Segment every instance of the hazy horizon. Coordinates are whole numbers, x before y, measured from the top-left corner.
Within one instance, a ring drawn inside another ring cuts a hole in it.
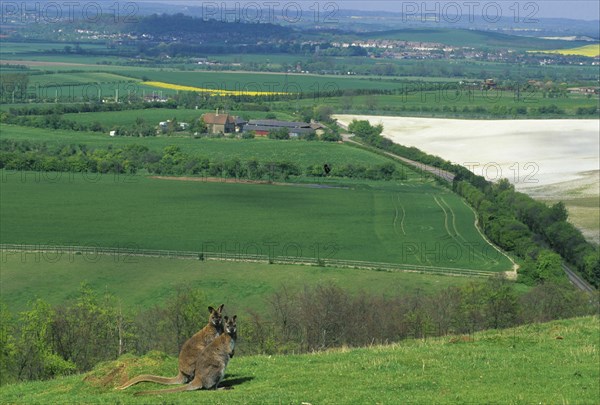
[[[484,7],[489,7],[493,13],[495,5],[499,5],[503,17],[511,17],[515,16],[515,4],[519,5],[519,15],[523,18],[530,16],[534,18],[562,18],[587,21],[600,21],[600,2],[596,0],[575,0],[566,2],[554,0],[522,1],[491,1],[483,0],[477,1],[473,0],[439,1],[428,0],[412,1],[395,1],[376,0],[366,2],[362,0],[319,1],[313,0],[290,1],[286,0],[261,0],[257,1],[245,0],[221,0],[215,1],[193,0],[137,0],[141,2],[186,5],[200,7],[204,4],[223,4],[232,5],[237,3],[242,4],[257,4],[261,6],[278,8],[292,3],[299,4],[307,9],[314,9],[314,4],[319,3],[324,6],[328,4],[333,4],[342,10],[381,11],[401,12],[405,10],[414,10],[417,6],[417,13],[426,13],[431,10],[448,10],[448,14],[456,14],[456,5],[460,6],[463,14],[468,14],[469,10],[474,10],[476,15],[481,16],[481,12]]]

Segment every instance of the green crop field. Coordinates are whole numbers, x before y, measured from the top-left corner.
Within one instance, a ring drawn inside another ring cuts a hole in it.
[[[30,75],[30,81],[29,85],[44,87],[57,87],[65,85],[100,84],[123,82],[137,82],[137,80],[107,72],[88,72],[66,73],[58,72],[58,73],[34,75]]]
[[[178,287],[190,287],[202,290],[206,295],[209,302],[223,302],[228,307],[244,314],[249,310],[260,311],[267,309],[267,298],[284,285],[293,292],[307,286],[332,282],[348,291],[355,292],[363,291],[379,296],[392,297],[419,290],[425,293],[432,293],[447,287],[463,285],[472,280],[465,277],[396,272],[380,272],[358,269],[235,262],[204,261],[181,259],[145,257],[126,255],[99,255],[94,253],[78,254],[74,252],[3,252],[1,256],[0,277],[2,281],[0,288],[3,303],[7,305],[12,313],[27,310],[30,302],[38,298],[54,305],[60,305],[76,295],[82,283],[86,283],[99,294],[109,293],[115,297],[130,311],[147,308],[162,303],[176,293]]]
[[[597,404],[600,400],[599,341],[599,321],[597,317],[585,317],[540,324],[528,325],[506,330],[480,332],[468,337],[446,337],[423,340],[407,340],[393,345],[354,349],[340,349],[304,355],[232,357],[222,386],[231,386],[232,390],[190,392],[139,397],[133,396],[136,391],[166,388],[152,383],[143,383],[123,391],[113,389],[128,378],[144,373],[171,376],[176,374],[178,359],[155,352],[139,358],[127,354],[116,361],[100,364],[90,373],[45,381],[10,385],[0,388],[0,402],[13,404],[95,403],[99,404],[228,403],[264,404],[269,403],[333,403],[337,404],[382,403],[454,404],[458,403],[565,404]],[[238,323],[239,333],[243,333],[244,324]]]
[[[294,101],[294,105],[309,107],[320,105],[329,105],[336,111],[374,111],[378,114],[409,115],[415,115],[415,111],[420,114],[444,114],[448,116],[464,116],[463,108],[467,107],[472,111],[480,107],[486,108],[488,114],[497,114],[506,115],[509,108],[521,108],[532,109],[554,105],[563,110],[568,116],[576,116],[578,108],[592,108],[598,105],[598,98],[572,94],[555,98],[548,98],[539,90],[526,91],[519,93],[515,91],[496,91],[486,92],[480,89],[472,90],[462,89],[454,85],[447,85],[440,83],[438,87],[423,90],[416,84],[406,86],[407,95],[379,95],[374,103],[369,96],[336,97],[322,98],[318,100],[305,99]],[[275,105],[287,106],[290,102],[274,102]],[[434,113],[431,109],[438,109]]]
[[[138,80],[123,76],[107,72],[84,72],[68,73],[59,72],[50,74],[30,74],[29,79],[29,93],[34,94],[39,98],[53,100],[66,100],[77,101],[92,98],[114,98],[118,91],[122,97],[131,94],[137,94],[139,91]]]
[[[185,71],[149,69],[138,69],[124,68],[114,70],[114,73],[139,79],[146,78],[150,80],[186,86],[227,90],[268,91],[283,91],[287,88],[289,92],[294,93],[301,92],[314,94],[341,89],[389,89],[391,80],[371,80],[360,78],[337,76],[325,76],[301,74],[263,73],[217,72],[197,71],[189,72]]]
[[[53,243],[71,245],[116,246],[133,245],[140,248],[235,253],[311,257],[386,262],[428,266],[500,271],[510,270],[511,262],[487,244],[474,227],[474,213],[458,196],[434,184],[415,181],[404,183],[382,182],[381,185],[341,188],[212,183],[201,181],[173,181],[134,176],[50,174],[3,172],[0,243]]]

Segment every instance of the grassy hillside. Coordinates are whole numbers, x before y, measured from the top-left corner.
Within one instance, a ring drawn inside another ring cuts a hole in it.
[[[422,182],[382,182],[339,188],[230,183],[211,183],[203,181],[176,181],[134,176],[46,175],[42,177],[33,173],[3,172],[0,219],[2,223],[0,238],[1,243],[28,243],[96,246],[216,252],[402,263],[415,265],[498,271],[509,271],[512,263],[486,243],[475,227],[473,212],[457,195],[432,183]]]
[[[599,340],[600,327],[598,317],[586,317],[525,326],[503,331],[487,331],[470,336],[406,341],[389,346],[355,349],[343,349],[307,355],[234,357],[230,362],[223,385],[234,389],[226,391],[200,391],[157,396],[135,397],[134,392],[164,387],[151,383],[144,383],[124,391],[112,389],[132,376],[142,373],[176,375],[176,359],[155,353],[139,358],[127,355],[117,361],[100,365],[90,373],[49,381],[7,386],[0,389],[0,402],[7,403],[157,403],[173,402],[180,403],[331,403],[341,404],[370,403],[508,403],[519,404],[542,403],[591,404],[600,402]],[[242,337],[244,325],[239,325]]]
[[[23,252],[19,253],[3,252],[1,256],[0,277],[0,295],[13,314],[29,308],[28,303],[38,298],[54,305],[60,304],[77,295],[81,284],[85,282],[99,294],[107,292],[122,302],[124,307],[132,310],[146,308],[162,303],[176,293],[178,287],[188,287],[200,289],[205,293],[209,302],[222,302],[244,314],[249,309],[259,312],[267,307],[267,298],[284,285],[291,290],[299,290],[308,285],[332,282],[344,289],[354,292],[364,291],[380,296],[395,296],[419,290],[427,294],[452,286],[459,286],[471,282],[471,278],[411,273],[380,272],[369,270],[328,268],[306,266],[232,262],[224,262],[142,257],[65,253],[61,254]]]

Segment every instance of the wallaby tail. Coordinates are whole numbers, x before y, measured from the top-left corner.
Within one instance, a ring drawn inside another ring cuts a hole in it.
[[[201,384],[194,381],[183,386],[178,387],[169,389],[159,390],[141,391],[134,394],[135,396],[148,395],[156,395],[170,393],[175,393],[180,392],[197,390],[203,387]]]
[[[171,378],[159,376],[149,375],[141,375],[132,379],[128,381],[124,384],[115,388],[122,390],[141,382],[153,382],[166,385],[182,384],[187,382],[187,379],[180,371],[177,376]]]

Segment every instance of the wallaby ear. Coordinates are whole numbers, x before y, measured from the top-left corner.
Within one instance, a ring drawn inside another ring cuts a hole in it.
[[[208,309],[209,313],[213,314],[211,313],[215,312],[215,309],[211,306],[208,306]]]
[[[225,322],[226,323],[227,323],[229,318],[227,317],[229,316],[225,316],[223,317]]]
[[[233,321],[235,322],[237,318],[237,315],[234,315],[232,318]]]
[[[225,304],[221,304],[218,308],[217,310],[219,313],[223,313],[222,312],[224,305]]]

